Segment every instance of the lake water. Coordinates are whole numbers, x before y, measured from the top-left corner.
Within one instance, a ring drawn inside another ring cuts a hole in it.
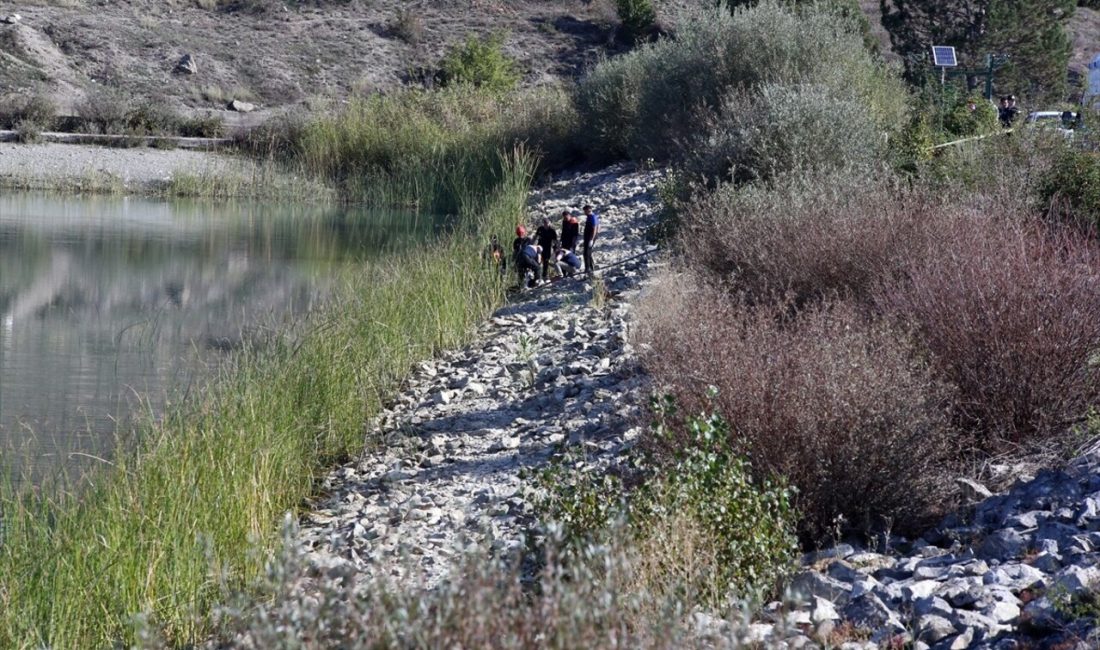
[[[439,225],[438,220],[406,213],[353,210],[342,208],[161,201],[130,198],[67,197],[22,193],[0,194],[0,458],[24,472],[30,463],[36,473],[52,468],[82,466],[113,450],[119,424],[137,409],[157,411],[168,394],[181,392],[227,353],[269,327],[287,327],[327,298],[337,276],[365,260],[419,240]]]

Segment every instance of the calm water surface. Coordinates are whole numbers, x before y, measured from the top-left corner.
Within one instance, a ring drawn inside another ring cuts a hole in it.
[[[326,298],[339,274],[372,257],[409,244],[439,225],[438,220],[404,213],[358,211],[342,208],[156,201],[130,198],[69,197],[16,193],[0,195],[0,455],[6,466],[42,470],[88,464],[92,457],[108,454],[124,421],[138,409],[157,411],[168,394],[182,392],[229,351],[265,328],[288,326]]]

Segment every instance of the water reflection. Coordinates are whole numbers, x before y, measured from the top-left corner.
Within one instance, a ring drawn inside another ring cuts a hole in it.
[[[0,195],[0,452],[18,448],[42,467],[55,467],[83,454],[98,455],[113,447],[117,419],[126,415],[141,395],[155,409],[168,390],[185,382],[205,363],[234,348],[258,326],[292,322],[325,298],[339,272],[368,257],[408,245],[441,225],[436,219],[399,212],[371,212],[344,208],[153,201],[128,198],[72,198],[30,194]]]

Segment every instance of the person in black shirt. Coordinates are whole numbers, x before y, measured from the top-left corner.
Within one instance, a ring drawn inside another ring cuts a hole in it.
[[[1003,128],[1011,128],[1020,111],[1016,106],[1016,99],[1013,95],[1002,97],[1001,104],[998,112],[1000,121]]]
[[[562,213],[563,219],[561,229],[561,247],[567,250],[575,251],[577,242],[579,235],[579,224],[577,218],[567,210]]]
[[[553,251],[558,240],[558,235],[554,228],[552,227],[548,218],[543,218],[542,223],[536,232],[536,239],[538,246],[543,250],[542,261],[542,278],[549,278],[549,269],[551,261],[550,251]]]

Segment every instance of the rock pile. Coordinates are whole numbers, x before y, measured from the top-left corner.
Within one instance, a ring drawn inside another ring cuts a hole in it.
[[[1045,470],[1033,478],[1020,479],[1007,493],[986,498],[969,511],[950,516],[918,540],[891,539],[882,554],[844,544],[803,557],[804,570],[794,577],[790,589],[799,605],[791,612],[773,603],[771,621],[752,625],[751,634],[768,647],[908,648],[942,650],[972,648],[1003,650],[1056,648],[1062,650],[1100,647],[1097,619],[1100,612],[1100,534],[1100,452],[1093,451],[1060,470]]]
[[[519,545],[530,516],[522,491],[521,471],[544,465],[555,452],[570,447],[582,448],[589,457],[619,454],[639,432],[638,406],[645,382],[624,334],[630,319],[630,298],[644,281],[653,248],[644,241],[647,228],[655,222],[657,172],[634,172],[620,166],[559,181],[536,194],[530,223],[549,215],[556,226],[562,209],[592,202],[602,213],[601,233],[595,252],[600,280],[563,280],[526,292],[494,315],[474,344],[421,364],[392,405],[371,426],[370,439],[385,441],[386,447],[331,473],[324,485],[328,497],[303,520],[299,537],[316,567],[349,564],[361,574],[394,576],[427,587],[444,578],[456,549],[469,542],[505,549]]]

